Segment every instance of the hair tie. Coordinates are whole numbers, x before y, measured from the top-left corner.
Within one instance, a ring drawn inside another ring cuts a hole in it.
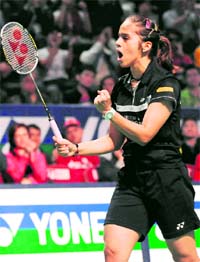
[[[150,38],[152,33],[155,32],[159,34],[160,32],[157,24],[153,22],[149,19],[146,19],[145,27],[147,30],[151,30],[148,34],[148,36],[146,37]]]
[[[157,24],[155,22],[154,26],[154,30],[157,32],[159,32],[159,29]]]
[[[151,29],[151,20],[147,18],[146,17],[145,28],[147,29]]]

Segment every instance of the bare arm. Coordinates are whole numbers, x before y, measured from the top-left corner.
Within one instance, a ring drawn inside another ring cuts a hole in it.
[[[113,125],[120,132],[131,140],[136,142],[141,145],[147,144],[158,132],[167,120],[172,112],[172,108],[166,104],[160,102],[156,102],[150,104],[144,116],[142,124],[138,124],[126,119],[118,113],[116,112],[113,117],[111,121]],[[103,90],[99,91],[99,95],[96,97],[94,102],[97,108],[97,110],[103,113],[111,109],[111,105],[110,96],[107,91]]]
[[[140,124],[135,123],[126,119],[119,114],[117,112],[112,119],[112,122],[115,127],[122,133],[127,137],[141,145],[144,145],[151,141],[153,137],[157,134],[160,129],[164,124],[169,117],[171,113],[171,109],[165,104],[158,102],[149,105],[149,107],[147,110],[142,123]]]
[[[97,155],[107,153],[115,150],[120,148],[124,140],[124,136],[111,124],[110,127],[109,134],[105,136],[99,138],[95,140],[79,143],[78,152],[81,155]],[[59,154],[63,156],[70,156],[74,155],[77,151],[77,148],[75,144],[70,142],[69,140],[64,139],[60,139],[54,136],[53,139],[57,148]]]
[[[109,134],[92,141],[87,141],[79,144],[79,153],[82,155],[86,155],[90,154],[94,155],[107,153],[118,149],[120,148],[124,140],[124,136],[111,124]]]

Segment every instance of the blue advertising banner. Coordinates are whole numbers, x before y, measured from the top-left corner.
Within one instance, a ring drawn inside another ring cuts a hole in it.
[[[9,129],[13,122],[18,122],[28,124],[37,124],[41,128],[42,138],[42,143],[47,144],[52,143],[52,138],[53,134],[50,128],[48,118],[44,109],[42,105],[0,105],[0,143],[1,145],[5,144],[8,140],[7,134]],[[84,129],[84,139],[86,140],[98,137],[100,136],[99,131],[101,135],[107,132],[108,124],[101,116],[98,112],[94,106],[80,106],[78,105],[74,106],[66,105],[68,106],[60,105],[51,105],[49,107],[51,114],[55,119],[62,133],[63,124],[66,119],[70,117],[75,117],[79,119]]]
[[[28,124],[37,124],[41,128],[42,138],[42,143],[47,144],[52,144],[52,138],[53,134],[50,128],[48,119],[45,111],[42,105],[16,105],[0,104],[0,144],[1,146],[7,143],[8,139],[7,135],[10,125],[12,125],[13,121]],[[84,129],[84,140],[88,140],[99,137],[107,133],[108,129],[109,122],[102,119],[101,115],[96,109],[93,105],[49,105],[50,112],[55,119],[61,131],[64,121],[68,118],[73,116],[79,119]],[[183,108],[182,111],[182,118],[187,117],[195,117],[198,121],[200,128],[200,109],[194,108]]]

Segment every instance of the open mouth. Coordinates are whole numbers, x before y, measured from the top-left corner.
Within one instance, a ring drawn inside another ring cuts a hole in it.
[[[118,54],[117,60],[119,63],[123,63],[122,62],[123,53],[118,50],[117,51],[117,56]]]
[[[123,57],[123,54],[119,51],[117,51],[118,57],[119,59]]]

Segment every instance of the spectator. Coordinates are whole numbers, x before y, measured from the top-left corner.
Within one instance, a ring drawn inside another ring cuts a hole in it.
[[[108,75],[106,76],[101,80],[100,85],[100,90],[104,89],[107,90],[111,95],[114,85],[115,87],[116,81],[117,80],[115,76],[111,75]]]
[[[1,0],[0,5],[1,3],[0,7],[3,14],[3,21],[6,23],[12,21],[19,21],[17,20],[19,17],[19,13],[21,9],[21,7],[25,5],[26,0],[17,1],[7,0]]]
[[[70,173],[70,177],[68,181],[66,180],[61,182],[97,182],[99,178],[98,175],[98,169],[100,164],[100,160],[99,156],[81,156],[77,155],[70,157],[63,157],[59,155],[58,154],[56,148],[52,153],[53,161],[57,165],[53,167],[64,167],[68,169]],[[65,121],[64,126],[64,137],[68,139],[72,142],[76,144],[77,144],[81,142],[83,137],[83,131],[84,131],[79,120],[75,118],[70,118]]]
[[[158,24],[159,20],[159,15],[154,11],[155,9],[155,5],[154,7],[150,0],[144,0],[142,1],[138,1],[137,5],[136,6],[136,14],[137,14],[141,16],[150,18],[151,20]]]
[[[122,20],[131,15],[134,13],[135,13],[136,3],[131,0],[120,0],[121,7],[123,12]]]
[[[195,119],[191,118],[187,118],[183,120],[182,127],[183,142],[181,147],[182,149],[182,158],[184,163],[188,165],[194,165],[195,163],[195,159],[198,153],[200,153],[200,139],[197,122]]]
[[[7,167],[7,165],[6,156],[4,155],[1,149],[0,150],[0,183],[3,183],[3,173],[4,175]]]
[[[32,184],[43,183],[47,181],[47,165],[45,157],[37,148],[37,144],[30,139],[29,135],[28,128],[25,124],[21,123],[15,123],[10,127],[9,131],[9,135],[10,151],[6,155],[7,162],[7,166],[6,173],[4,177],[4,182],[9,183]]]
[[[77,68],[77,71],[74,78],[73,78],[67,82],[65,90],[63,95],[63,99],[65,103],[73,103],[75,104],[79,103],[84,104],[89,104],[93,103],[93,100],[97,93],[97,87],[95,84],[95,76],[96,72],[93,66],[81,65]]]
[[[80,55],[80,62],[87,65],[94,65],[95,69],[97,73],[95,79],[97,86],[100,82],[103,78],[104,77],[109,74],[117,75],[116,70],[119,71],[119,66],[117,60],[117,54],[115,44],[115,40],[113,37],[112,32],[112,28],[110,27],[105,27],[101,32],[95,39],[94,37],[94,42],[91,47],[87,50],[84,50]]]
[[[19,10],[17,16],[17,17],[14,21],[21,23],[24,27],[28,29],[28,30],[34,38],[36,43],[37,43],[38,48],[42,48],[45,44],[45,40],[47,36],[53,29],[55,25],[54,20],[53,13],[51,9],[50,2],[51,1],[45,0],[27,0],[29,1],[24,1],[24,6],[19,0],[20,6]]]
[[[119,0],[95,0],[97,1],[86,0],[91,21],[92,28],[92,32],[93,36],[95,36],[102,32],[104,28],[108,27],[112,28],[114,38],[117,38],[118,34],[118,29],[122,20],[124,14]]]
[[[172,53],[173,63],[176,68],[176,73],[183,73],[186,66],[193,64],[193,60],[192,60],[191,56],[190,56],[184,52],[183,47],[183,36],[181,32],[180,32],[176,29],[168,29],[167,31],[166,29],[166,34],[170,41],[171,41],[172,49]]]
[[[20,94],[20,75],[18,74],[14,71],[12,69],[4,59],[3,54],[2,52],[1,55],[1,59],[2,59],[0,63],[0,78],[1,90],[0,99],[2,103],[22,103],[22,98]]]
[[[30,75],[23,75],[25,76],[21,76],[21,84],[20,82],[22,102],[24,103],[31,104],[36,104],[41,103],[41,101],[37,91],[34,83]],[[44,88],[37,71],[36,69],[32,74],[38,86],[40,91],[44,91]],[[45,92],[42,92],[44,97],[46,102]]]
[[[199,42],[200,41],[198,33],[199,28],[200,24],[200,18],[197,14],[193,12],[188,9],[188,4],[187,0],[172,0],[172,4],[171,9],[165,11],[162,16],[163,24],[164,29],[176,29],[183,34],[183,44],[184,48],[187,48],[187,52],[188,54],[192,54],[195,48]]]
[[[29,124],[28,127],[29,135],[31,140],[36,144],[37,148],[37,150],[41,152],[45,157],[48,164],[52,163],[51,160],[51,156],[45,152],[43,150],[41,146],[41,130],[39,126],[35,124]]]
[[[47,39],[47,46],[42,48],[38,50],[39,62],[42,67],[43,65],[44,73],[44,84],[47,90],[47,93],[49,97],[49,103],[62,103],[62,93],[64,89],[66,84],[66,80],[68,80],[69,76],[67,72],[71,65],[73,57],[71,49],[66,50],[61,48],[60,46],[62,42],[63,38],[63,34],[56,29],[49,33]]]
[[[77,5],[75,0],[61,0],[60,5],[56,11],[54,12],[54,16],[55,22],[59,29],[63,34],[65,36],[70,37],[75,36],[80,37],[84,37],[91,33],[92,28],[91,27],[90,19],[85,1],[78,1],[78,5]]]
[[[161,0],[151,0],[151,4],[153,5],[153,9],[156,14],[158,14],[159,18],[159,23],[158,23],[160,28],[163,30],[163,22],[162,18],[163,14],[165,11],[170,9],[171,7],[171,1],[173,0],[166,1],[162,1],[162,5],[161,3]],[[136,1],[139,2],[140,2],[140,0]]]
[[[1,7],[3,22],[6,23],[11,21],[15,21],[20,23],[26,28],[27,28],[36,41],[38,47],[41,47],[41,44],[43,44],[45,38],[54,25],[53,17],[51,7],[51,0],[22,0],[18,1],[8,0],[1,0]]]
[[[193,65],[189,65],[185,70],[185,78],[186,86],[181,92],[181,103],[184,108],[184,106],[199,107],[200,105],[200,70],[196,67]]]

